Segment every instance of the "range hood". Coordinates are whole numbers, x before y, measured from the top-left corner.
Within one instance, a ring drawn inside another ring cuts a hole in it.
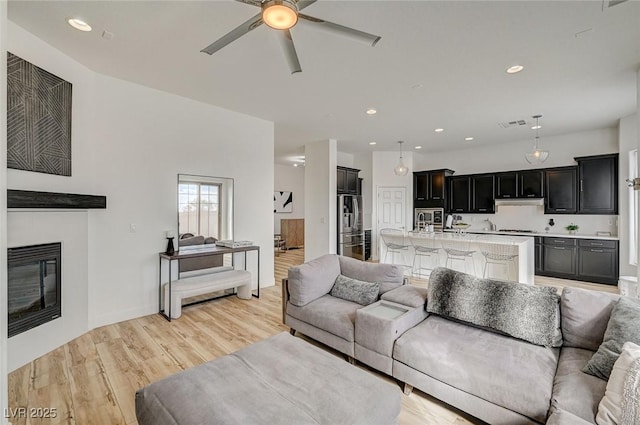
[[[544,206],[544,198],[505,198],[503,199],[496,199],[495,202],[496,207],[501,205],[516,206]]]

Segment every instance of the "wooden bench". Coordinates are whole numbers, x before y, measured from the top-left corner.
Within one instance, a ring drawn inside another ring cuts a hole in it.
[[[169,296],[169,285],[165,283],[164,292],[165,305],[167,299],[170,299],[171,305],[170,310],[172,319],[176,319],[181,316],[182,304],[183,299],[229,289],[237,288],[237,297],[243,299],[251,299],[251,275],[248,271],[240,270],[228,270],[213,273],[183,278],[176,280],[171,283],[171,293]],[[165,307],[165,313],[169,314],[167,307]]]

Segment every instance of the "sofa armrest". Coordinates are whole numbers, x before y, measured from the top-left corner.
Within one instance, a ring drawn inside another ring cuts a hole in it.
[[[290,297],[288,285],[288,278],[283,278],[282,281],[282,320],[283,324],[285,323],[286,311],[286,307]]]

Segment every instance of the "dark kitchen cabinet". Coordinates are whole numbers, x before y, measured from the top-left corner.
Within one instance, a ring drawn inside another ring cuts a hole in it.
[[[615,240],[547,237],[536,237],[535,250],[536,259],[535,274],[598,283],[616,285],[619,277],[619,242]]]
[[[577,264],[577,253],[576,240],[568,238],[557,238],[545,237],[543,244],[543,270],[545,275],[564,278],[574,278],[576,274]]]
[[[337,194],[359,194],[358,188],[359,188],[358,174],[360,170],[344,167],[337,167]]]
[[[586,157],[578,157],[574,159],[578,162],[578,173],[579,189],[578,196],[579,200],[578,205],[578,213],[583,214],[618,214],[618,154],[611,154]]]
[[[485,174],[483,175],[475,175],[471,176],[471,212],[482,213],[495,213],[495,179],[493,174]]]
[[[418,208],[441,207],[445,207],[446,191],[446,177],[451,176],[454,172],[451,170],[443,169],[441,170],[432,170],[428,171],[414,172],[414,207]]]
[[[544,170],[527,170],[518,172],[518,196],[524,198],[542,198],[544,195]]]
[[[543,248],[542,237],[536,236],[535,239],[534,249],[535,261],[535,274],[540,274],[543,270]]]
[[[518,194],[518,174],[515,172],[510,172],[506,173],[499,173],[495,175],[496,185],[496,192],[495,199],[504,199],[517,198]]]
[[[455,176],[448,179],[448,211],[454,213],[465,213],[470,211],[470,194],[471,196],[470,180],[470,176]]]
[[[608,240],[598,240],[582,239],[579,242],[578,255],[578,265],[577,274],[579,280],[616,285],[618,280],[619,271],[618,246],[618,241]]]
[[[549,169],[545,170],[545,214],[575,214],[577,210],[577,167],[563,167],[559,168]]]

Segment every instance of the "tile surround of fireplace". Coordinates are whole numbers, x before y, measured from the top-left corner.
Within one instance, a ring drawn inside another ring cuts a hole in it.
[[[56,319],[62,315],[61,307],[62,273],[61,242],[9,248],[7,257],[8,263],[8,336],[11,337]]]

